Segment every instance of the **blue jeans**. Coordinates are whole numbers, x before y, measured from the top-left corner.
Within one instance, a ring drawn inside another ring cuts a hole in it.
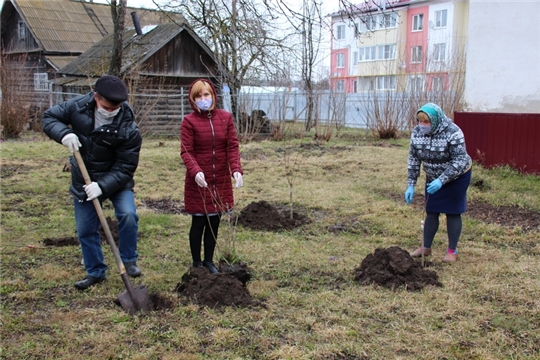
[[[79,202],[79,199],[74,198],[75,217],[78,237],[81,247],[85,266],[87,274],[96,278],[105,278],[106,274],[107,266],[104,261],[99,230],[101,224],[94,205],[92,201]],[[135,262],[138,257],[137,248],[138,222],[139,218],[137,214],[132,190],[123,190],[116,193],[109,198],[113,204],[115,211],[115,215],[118,221],[119,243],[118,249],[123,262]]]

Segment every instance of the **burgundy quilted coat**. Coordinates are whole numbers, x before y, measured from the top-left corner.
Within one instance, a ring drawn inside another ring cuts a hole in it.
[[[185,203],[185,211],[189,214],[202,214],[221,213],[232,209],[234,204],[232,184],[232,175],[235,171],[243,174],[240,160],[239,145],[232,116],[229,112],[219,109],[208,111],[199,111],[195,104],[190,101],[193,112],[185,116],[181,124],[181,156],[186,168],[184,199]],[[196,173],[203,171],[208,187],[202,188],[197,185],[195,181]],[[198,79],[209,83],[216,95],[214,85],[205,79]]]

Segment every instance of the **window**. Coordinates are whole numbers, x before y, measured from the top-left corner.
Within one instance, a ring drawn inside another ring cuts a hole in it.
[[[441,92],[443,89],[443,79],[440,77],[434,77],[432,83],[432,91],[435,92]]]
[[[377,90],[395,90],[396,86],[395,76],[379,76],[376,81],[377,85]]]
[[[423,14],[415,14],[417,15],[413,15],[412,21],[413,27],[412,26],[412,31],[419,31],[423,30]]]
[[[392,13],[388,14],[385,14],[381,15],[381,28],[385,28],[384,29],[397,27],[397,15]]]
[[[21,22],[18,23],[19,36],[19,40],[23,40],[26,39],[26,28],[25,23],[21,21]]]
[[[376,60],[376,46],[371,46],[369,47],[364,47],[360,48],[360,61],[365,61]]]
[[[356,93],[358,92],[358,82],[359,81],[355,80],[353,82],[353,92]]]
[[[411,48],[411,63],[421,63],[422,61],[422,46],[416,46]]]
[[[382,45],[378,46],[362,47],[359,49],[360,53],[360,57],[359,61],[365,61],[382,60],[395,59],[396,54],[396,47],[395,43],[390,45]]]
[[[341,40],[345,39],[345,25],[337,25],[337,40]]]
[[[358,62],[358,52],[354,51],[356,52],[353,52],[353,66],[356,66]]]
[[[345,66],[345,55],[342,53],[338,54],[337,55],[337,67],[340,68],[344,68]]]
[[[386,59],[384,60],[391,59],[395,59],[395,45],[381,45],[383,46],[378,46],[379,52],[379,59]]]
[[[435,11],[435,28],[447,27],[447,10],[445,9],[446,10]]]
[[[377,14],[373,15],[373,14],[361,18],[360,32],[370,31],[374,31],[384,29],[394,28],[397,27],[398,21],[398,17],[397,13],[390,13],[386,14]]]
[[[337,81],[336,84],[336,90],[340,92],[343,92],[344,90],[344,81]]]
[[[358,38],[360,33],[360,27],[358,23],[354,23],[354,29],[353,27],[354,35],[353,33],[354,38]]]
[[[49,89],[48,73],[34,73],[34,90],[37,91],[48,91]]]
[[[439,44],[434,44],[434,48],[433,61],[438,61],[436,62],[444,61],[445,59],[445,49],[446,45],[445,43],[441,43]]]
[[[423,92],[424,90],[424,77],[422,76],[414,76],[410,78],[410,88],[412,93],[416,93]]]

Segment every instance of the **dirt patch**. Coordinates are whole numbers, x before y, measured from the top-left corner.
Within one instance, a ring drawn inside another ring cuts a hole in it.
[[[238,219],[238,224],[256,230],[269,231],[290,230],[301,226],[310,222],[310,219],[293,211],[293,219],[291,219],[289,214],[286,209],[280,210],[266,201],[263,200],[258,202],[253,202],[241,210]]]
[[[495,206],[485,202],[472,202],[467,204],[467,211],[462,215],[473,219],[487,223],[494,224],[509,228],[520,227],[523,232],[540,232],[540,213],[532,210],[520,208],[516,206]],[[420,194],[415,194],[413,200],[412,206],[419,210],[425,209],[424,202],[424,196]],[[380,194],[390,198],[398,202],[404,203],[404,194]]]
[[[514,206],[496,206],[483,202],[476,202],[468,205],[467,211],[464,215],[483,222],[512,228],[516,227],[520,227],[523,232],[540,232],[540,213]]]
[[[43,240],[44,245],[47,246],[59,247],[70,246],[79,246],[79,242],[77,238],[75,237],[64,237],[62,238],[47,238]]]
[[[407,291],[416,291],[421,290],[425,285],[430,285],[442,287],[444,285],[438,281],[438,275],[433,271],[425,269],[411,257],[409,253],[397,246],[393,246],[386,249],[379,248],[375,250],[374,254],[370,254],[364,259],[359,267],[354,269],[355,281],[363,285],[377,284],[390,289],[395,290],[404,286]]]
[[[144,205],[148,208],[164,214],[186,214],[185,212],[184,205],[183,201],[174,200],[170,199],[160,199],[156,200],[148,199],[143,199],[142,201]]]
[[[240,263],[232,266],[222,263],[219,266],[220,274],[210,274],[206,268],[190,268],[182,277],[181,282],[177,284],[175,291],[184,296],[186,301],[200,305],[214,308],[218,307],[229,306],[247,307],[252,306],[263,306],[260,302],[253,299],[246,287],[246,283],[251,277],[251,273],[246,264]]]

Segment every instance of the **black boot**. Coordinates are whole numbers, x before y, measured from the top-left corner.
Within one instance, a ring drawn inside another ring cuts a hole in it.
[[[79,290],[85,290],[92,286],[101,282],[105,280],[105,278],[98,278],[88,275],[87,275],[84,279],[75,283],[74,286]]]
[[[210,273],[215,274],[219,273],[218,269],[216,267],[213,262],[209,261],[203,261],[203,266],[207,268],[208,269]]]
[[[194,261],[192,265],[192,267],[197,268],[201,268],[203,267],[203,263],[200,261]]]
[[[124,264],[127,274],[131,277],[138,277],[142,274],[140,269],[136,264],[136,262],[126,262]]]

